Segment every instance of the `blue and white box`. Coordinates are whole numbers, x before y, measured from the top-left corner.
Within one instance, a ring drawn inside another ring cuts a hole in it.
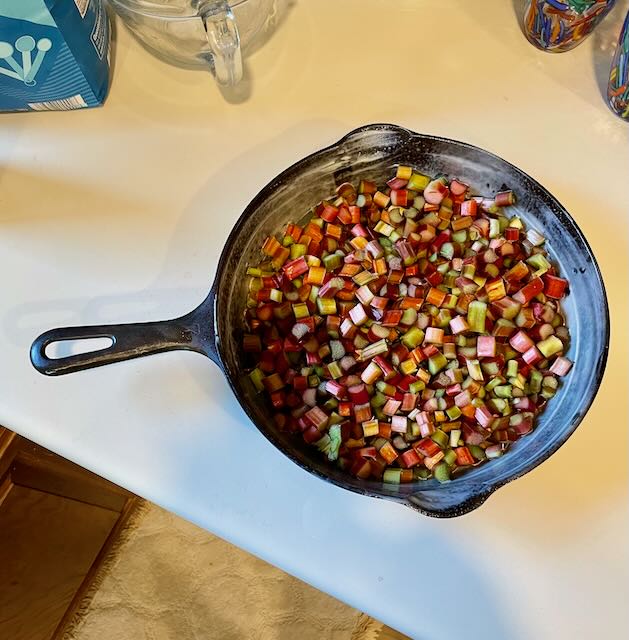
[[[109,60],[110,26],[102,0],[0,0],[0,111],[29,111],[68,110],[102,105],[107,93],[109,78]]]

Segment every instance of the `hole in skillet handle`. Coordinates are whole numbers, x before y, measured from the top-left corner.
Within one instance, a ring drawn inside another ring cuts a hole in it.
[[[108,335],[103,337],[88,338],[77,340],[63,340],[51,342],[46,345],[44,352],[47,358],[52,360],[64,358],[75,355],[100,351],[107,349],[113,346],[114,342],[113,338]]]

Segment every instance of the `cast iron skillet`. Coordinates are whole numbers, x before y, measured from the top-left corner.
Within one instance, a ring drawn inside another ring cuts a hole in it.
[[[176,319],[159,322],[54,329],[39,336],[31,346],[31,360],[36,369],[45,375],[59,375],[174,349],[187,349],[206,355],[222,369],[238,401],[259,430],[288,457],[314,475],[354,492],[401,502],[433,517],[459,516],[480,506],[494,490],[533,469],[556,451],[575,430],[591,404],[600,385],[606,361],[609,336],[608,306],[600,273],[587,242],[569,214],[546,189],[516,167],[490,153],[468,144],[438,137],[419,134],[390,124],[373,124],[356,129],[331,146],[309,156],[290,167],[264,187],[244,211],[227,240],[218,264],[216,276],[207,298],[193,311]],[[243,372],[240,344],[243,306],[246,294],[246,265],[258,262],[263,238],[278,231],[288,222],[302,215],[307,207],[331,195],[338,184],[367,176],[380,182],[389,178],[396,164],[410,164],[427,174],[446,173],[460,178],[482,193],[491,194],[507,186],[515,190],[519,199],[516,211],[528,224],[546,234],[550,253],[572,284],[564,306],[572,338],[568,356],[576,363],[539,421],[536,431],[516,442],[507,455],[469,471],[442,486],[433,480],[404,485],[393,485],[353,478],[326,464],[314,451],[295,438],[278,431],[262,398],[255,394]],[[97,337],[110,337],[114,344],[106,349],[55,359],[47,357],[45,348],[53,342]]]

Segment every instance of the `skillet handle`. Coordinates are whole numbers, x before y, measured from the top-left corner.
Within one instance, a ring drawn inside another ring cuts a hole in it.
[[[193,349],[190,331],[175,321],[163,321],[165,322],[56,328],[41,334],[32,344],[30,354],[32,363],[39,372],[49,376],[61,375],[151,354],[176,349]],[[110,346],[99,350],[56,358],[51,358],[46,355],[46,348],[54,343],[94,338],[109,338],[113,341]]]
[[[199,307],[188,314],[177,319],[155,322],[58,328],[47,331],[35,339],[31,347],[30,356],[32,364],[40,373],[50,376],[62,375],[135,358],[172,350],[191,350],[204,354],[223,368],[217,348],[214,324],[214,289]],[[95,338],[109,338],[113,342],[110,346],[98,350],[56,358],[49,357],[46,352],[48,346],[57,342],[82,340]]]

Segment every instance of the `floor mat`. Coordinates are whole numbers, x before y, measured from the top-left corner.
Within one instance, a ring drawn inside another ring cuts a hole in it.
[[[293,640],[377,640],[383,625],[371,618],[197,527],[151,504],[145,504],[138,511],[109,555],[91,588],[64,632],[63,640]]]

